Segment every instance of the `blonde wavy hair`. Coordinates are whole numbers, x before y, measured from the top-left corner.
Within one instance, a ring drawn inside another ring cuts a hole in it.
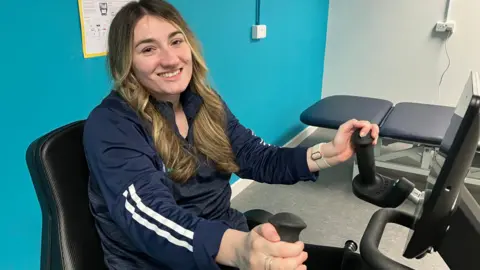
[[[201,53],[199,43],[185,21],[177,10],[168,2],[161,0],[141,0],[137,2],[131,2],[123,7],[116,15],[111,24],[108,39],[108,62],[111,75],[115,84],[115,88],[131,107],[136,110],[139,116],[150,124],[153,139],[155,147],[169,171],[169,175],[172,180],[183,183],[196,173],[198,166],[198,154],[201,153],[221,171],[229,173],[237,172],[239,168],[235,161],[229,139],[226,133],[226,112],[222,101],[215,91],[209,86],[206,79],[208,70],[204,59]],[[136,24],[145,15],[157,16],[167,21],[182,32],[192,52],[193,66],[192,77],[188,87],[204,100],[194,121],[193,127],[194,142],[193,149],[189,150],[171,127],[164,116],[160,114],[152,102],[150,94],[139,82],[135,77],[132,70],[133,46],[133,37]]]

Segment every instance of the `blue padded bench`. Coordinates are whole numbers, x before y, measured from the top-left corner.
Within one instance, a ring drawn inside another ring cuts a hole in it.
[[[373,123],[380,125],[393,107],[393,103],[389,101],[375,98],[341,95],[325,97],[308,108],[301,114],[300,119],[303,123],[313,126],[317,126],[325,128],[336,129],[343,123],[354,118],[360,120],[367,120]]]
[[[451,107],[418,103],[406,102],[397,103],[381,126],[380,133],[380,137],[386,137],[404,141],[413,142],[435,146],[439,146],[450,123],[450,120],[453,115],[455,108]]]

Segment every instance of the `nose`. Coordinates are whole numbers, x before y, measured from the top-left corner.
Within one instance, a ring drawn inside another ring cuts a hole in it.
[[[160,65],[165,68],[167,69],[169,68],[176,67],[177,66],[179,62],[179,58],[171,48],[169,48],[161,50],[160,55]]]

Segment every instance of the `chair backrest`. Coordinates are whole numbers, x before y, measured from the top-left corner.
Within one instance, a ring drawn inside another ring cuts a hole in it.
[[[66,125],[54,130],[32,142],[27,150],[26,159],[42,212],[41,270],[66,269],[82,270],[87,269],[105,269],[101,244],[95,227],[94,220],[89,208],[88,187],[89,171],[87,166],[82,143],[84,120]]]

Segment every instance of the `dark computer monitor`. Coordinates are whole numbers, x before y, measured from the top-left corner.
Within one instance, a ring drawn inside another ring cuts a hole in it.
[[[442,240],[449,229],[452,216],[459,204],[461,191],[464,186],[464,181],[470,168],[479,142],[480,128],[479,110],[480,106],[480,78],[478,73],[471,72],[463,91],[458,101],[456,108],[444,137],[438,150],[433,158],[425,189],[415,211],[415,221],[410,232],[404,254],[405,258],[419,258],[440,245]]]

